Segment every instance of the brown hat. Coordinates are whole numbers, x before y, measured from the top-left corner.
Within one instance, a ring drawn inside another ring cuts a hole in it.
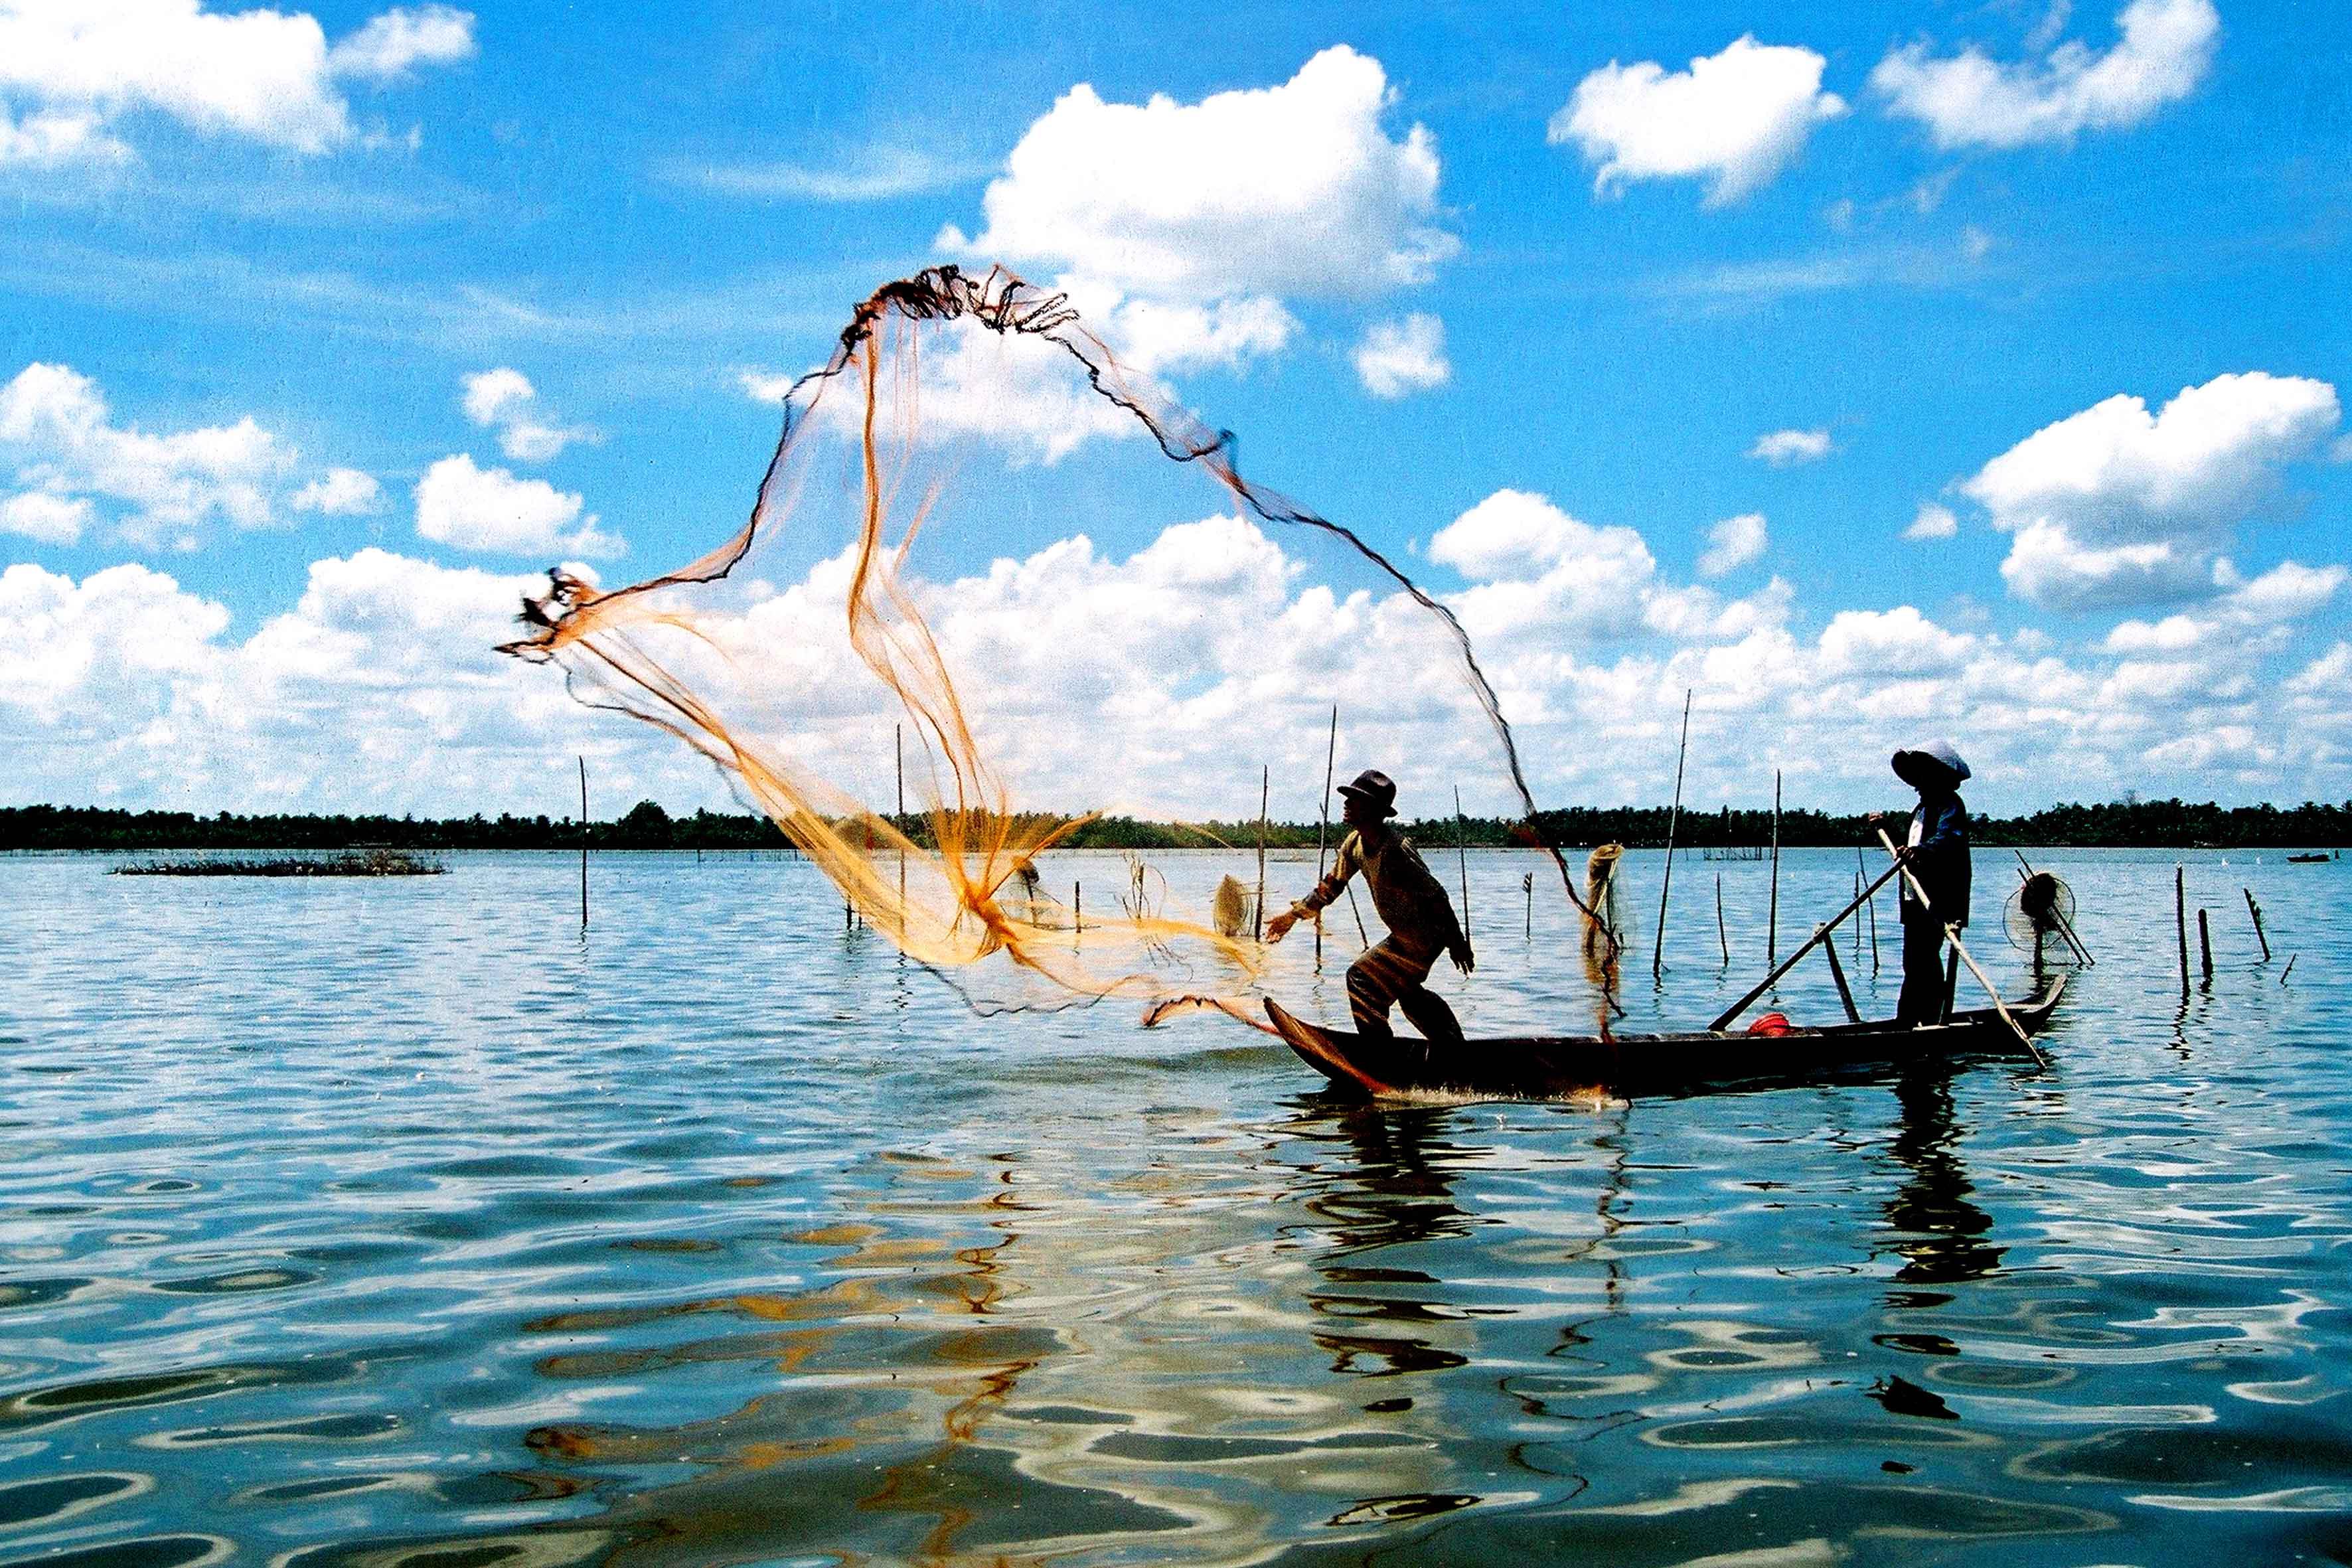
[[[1393,804],[1397,786],[1388,776],[1375,770],[1366,770],[1351,782],[1339,786],[1339,792],[1347,797],[1362,799],[1374,807],[1385,817],[1397,815]]]

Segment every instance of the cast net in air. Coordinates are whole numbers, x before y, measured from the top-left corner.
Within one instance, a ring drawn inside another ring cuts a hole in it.
[[[1480,815],[1528,819],[1534,809],[1502,706],[1454,613],[1350,531],[1240,476],[1232,435],[1212,429],[1113,354],[1063,297],[994,268],[982,277],[943,266],[885,286],[857,307],[826,363],[798,380],[748,522],[700,560],[635,585],[605,591],[562,569],[523,611],[529,632],[505,651],[562,667],[576,696],[660,727],[703,755],[829,878],[872,928],[982,1005],[1034,1006],[1118,994],[1158,1004],[1206,996],[1236,1012],[1265,956],[1248,931],[1213,919],[1210,888],[1078,908],[1038,866],[1095,814],[1181,822],[1255,817],[1263,766],[1272,772],[1276,820],[1314,820],[1322,793],[1330,706],[1343,708],[1339,778],[1375,765],[1399,781],[1404,815],[1443,816],[1456,783]],[[1307,891],[1313,872],[1282,861],[1268,878],[1268,910]],[[897,811],[896,735],[903,731],[908,811]]]

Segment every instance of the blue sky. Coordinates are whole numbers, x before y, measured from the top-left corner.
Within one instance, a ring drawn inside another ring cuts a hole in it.
[[[268,14],[177,0],[0,4],[0,648],[22,673],[0,697],[9,797],[217,807],[520,808],[584,745],[621,781],[684,806],[724,796],[661,740],[577,715],[484,655],[522,577],[585,553],[609,582],[650,575],[708,547],[742,515],[778,418],[747,386],[817,363],[855,300],[929,261],[1004,259],[1099,309],[1115,342],[1150,308],[1247,316],[1257,331],[1164,342],[1150,369],[1212,420],[1242,432],[1248,471],[1423,562],[1441,592],[1473,593],[1483,571],[1545,577],[1560,613],[1496,633],[1498,658],[1581,671],[1523,700],[1552,799],[1663,799],[1680,690],[1697,687],[1701,799],[1758,800],[1778,752],[1824,805],[1876,798],[1888,737],[1946,731],[1983,757],[1982,801],[1999,810],[2121,793],[2284,800],[2351,796],[2351,466],[2337,389],[2352,373],[2352,37],[2329,8],[2181,0],[2094,5],[1269,7],[1259,13],[1105,5],[929,10],[339,5]],[[1549,552],[1517,562],[1431,542],[1500,493],[1542,502]],[[1585,550],[1612,551],[1621,599],[1705,605],[1603,626],[1572,603]],[[1143,170],[1159,208],[1160,271],[1138,260],[1121,215]],[[1108,555],[1142,550],[1160,519],[1093,528]],[[981,570],[994,543],[945,542],[935,571]]]

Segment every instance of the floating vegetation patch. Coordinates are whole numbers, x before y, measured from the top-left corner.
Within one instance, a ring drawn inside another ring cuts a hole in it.
[[[445,874],[447,867],[436,858],[397,848],[373,848],[326,855],[293,856],[267,858],[203,858],[128,863],[113,868],[116,875],[206,877],[399,877]]]

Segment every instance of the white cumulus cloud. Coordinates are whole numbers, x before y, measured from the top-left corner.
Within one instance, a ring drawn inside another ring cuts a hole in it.
[[[411,75],[419,65],[448,65],[472,58],[477,51],[471,14],[443,4],[429,4],[415,10],[396,7],[375,16],[329,50],[328,68],[333,74],[392,82]]]
[[[1869,81],[1890,112],[1922,121],[1938,148],[1986,147],[2002,149],[2067,140],[2083,132],[2130,128],[2193,92],[2208,70],[2221,26],[2211,0],[2134,0],[2116,16],[2119,40],[2103,54],[2074,40],[2059,44],[2042,59],[2002,64],[1972,45],[1955,56],[1938,57],[1923,42],[1893,50],[1874,68]]]
[[[1433,138],[1419,124],[1392,136],[1383,124],[1396,98],[1379,60],[1338,45],[1315,55],[1285,84],[1218,93],[1189,105],[1160,94],[1140,104],[1108,102],[1086,83],[1073,88],[1025,132],[982,196],[983,228],[975,238],[951,224],[940,233],[940,246],[979,261],[1002,262],[1066,289],[1090,326],[1136,371],[1150,377],[1211,366],[1236,367],[1284,350],[1299,331],[1289,300],[1366,300],[1426,280],[1461,247],[1439,203],[1440,164]]]
[[[352,142],[356,135],[338,77],[390,79],[420,64],[445,64],[471,55],[471,15],[439,5],[381,14],[331,49],[320,22],[308,13],[258,9],[212,11],[196,0],[0,0],[0,163],[56,164],[129,154],[112,128],[142,111],[165,114],[202,134],[236,136],[302,153],[318,154]]]
[[[1374,396],[1394,400],[1411,393],[1442,386],[1449,381],[1452,370],[1446,357],[1443,321],[1433,314],[1415,312],[1400,321],[1379,321],[1370,326],[1351,356],[1360,382]]]
[[[1923,502],[1919,507],[1914,520],[1903,531],[1903,538],[1916,542],[1954,538],[1958,533],[1958,521],[1956,514],[1948,508],[1934,502]]]
[[[2270,501],[2287,463],[2322,452],[2341,417],[2336,388],[2315,379],[2252,373],[2224,374],[2181,392],[2153,415],[2141,398],[2120,394],[2034,433],[1961,484],[1962,492],[1985,506],[1994,527],[2017,535],[2001,574],[2020,595],[2052,607],[2127,603],[2196,594],[2214,584],[2214,559],[2236,526]]]
[[[1073,88],[1025,132],[982,200],[987,226],[970,242],[950,229],[948,245],[1018,265],[1037,262],[1144,296],[1203,299],[1235,294],[1358,295],[1423,280],[1459,243],[1438,226],[1439,163],[1433,137],[1419,125],[1392,140],[1381,124],[1391,94],[1381,63],[1341,45],[1315,55],[1283,86],[1217,93],[1189,106],[1160,95],[1140,105],[1106,102],[1086,83]]]
[[[35,363],[0,389],[0,461],[14,463],[16,484],[50,499],[18,509],[17,518],[41,520],[54,536],[74,519],[76,531],[93,517],[97,501],[108,503],[121,535],[138,543],[194,549],[210,522],[221,519],[240,529],[270,527],[277,520],[274,503],[297,460],[295,450],[247,416],[232,424],[156,435],[117,423],[96,382],[66,365]]]
[[[593,514],[583,517],[584,497],[559,490],[542,479],[520,479],[505,468],[480,468],[469,454],[457,454],[435,461],[415,487],[416,527],[423,537],[473,552],[551,557],[569,552],[592,557],[615,556],[626,547],[621,538],[598,531]]]
[[[1727,518],[1715,524],[1708,532],[1709,545],[1697,560],[1698,574],[1710,578],[1724,575],[1761,557],[1769,544],[1767,521],[1761,513],[1748,513]]]
[[[550,461],[573,442],[593,442],[601,438],[594,429],[551,423],[541,415],[537,391],[526,376],[509,366],[462,376],[462,408],[471,424],[496,431],[502,452],[511,460],[535,462]]]
[[[295,510],[331,516],[366,515],[379,510],[382,499],[381,486],[373,477],[353,468],[337,468],[300,489],[288,503]]]
[[[1595,193],[1605,195],[1631,180],[1701,176],[1709,181],[1704,205],[1717,206],[1737,202],[1769,184],[1800,155],[1814,126],[1847,111],[1840,96],[1821,89],[1825,58],[1805,47],[1760,44],[1745,35],[1714,56],[1695,58],[1685,71],[1669,72],[1654,61],[1610,65],[1588,75],[1549,123],[1548,141],[1555,146],[1573,142],[1597,168]]]
[[[14,533],[41,542],[64,545],[76,544],[91,523],[94,510],[89,499],[33,490],[0,498],[0,532]]]
[[[1749,458],[1764,460],[1776,468],[1820,460],[1832,450],[1831,437],[1826,428],[1800,429],[1790,428],[1767,433],[1759,437],[1747,454]]]

